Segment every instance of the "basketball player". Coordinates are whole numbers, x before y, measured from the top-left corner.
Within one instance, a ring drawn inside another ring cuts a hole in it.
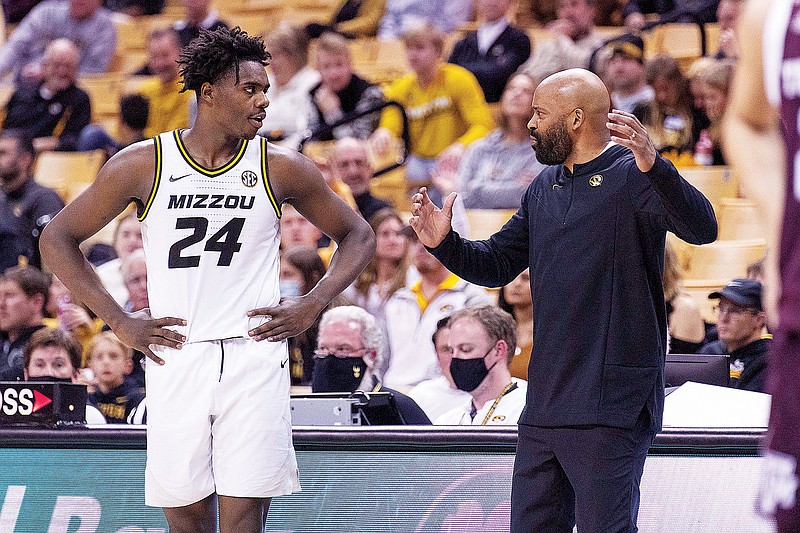
[[[269,58],[262,41],[236,29],[204,32],[183,51],[181,58],[183,89],[197,93],[197,119],[192,129],[169,132],[126,148],[108,161],[92,186],[48,225],[41,244],[46,263],[79,298],[93,309],[126,344],[148,355],[147,377],[148,403],[148,456],[145,487],[146,504],[163,508],[172,533],[215,532],[217,508],[222,533],[262,532],[271,497],[299,490],[297,467],[291,440],[287,339],[307,329],[330,300],[350,284],[372,256],[375,238],[367,224],[329,189],[312,163],[295,152],[270,145],[256,134],[266,114],[268,82],[264,66]],[[104,289],[77,246],[122,212],[132,200],[137,205],[147,260],[150,316],[125,314]],[[328,272],[306,296],[279,301],[279,219],[283,202],[289,203],[339,244]]]
[[[798,114],[800,107],[800,4],[792,0],[750,1],[740,20],[738,31],[741,53],[725,124],[725,155],[741,177],[747,196],[756,201],[768,226],[768,250],[765,287],[767,294],[767,317],[776,322],[768,369],[767,390],[772,396],[769,430],[764,445],[764,472],[758,498],[759,510],[775,516],[779,533],[800,531],[800,509],[797,504],[798,486],[797,462],[800,455],[800,392],[796,377],[800,364],[800,229],[800,137]]]

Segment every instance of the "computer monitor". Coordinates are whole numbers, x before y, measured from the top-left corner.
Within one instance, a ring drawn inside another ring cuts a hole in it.
[[[721,386],[728,386],[730,371],[728,355],[671,354],[667,354],[665,369],[665,387],[677,387],[688,381]]]
[[[291,396],[292,421],[294,425],[313,425],[317,426],[334,425],[405,425],[406,423],[398,408],[394,395],[389,392],[372,392],[356,391],[352,393],[324,393],[296,394]]]

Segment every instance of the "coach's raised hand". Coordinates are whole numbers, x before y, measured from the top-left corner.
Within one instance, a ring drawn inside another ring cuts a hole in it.
[[[451,230],[451,226],[453,207],[457,194],[452,192],[445,200],[443,206],[440,210],[429,198],[426,187],[421,187],[418,193],[412,195],[412,203],[410,224],[423,244],[431,248],[438,246]]]

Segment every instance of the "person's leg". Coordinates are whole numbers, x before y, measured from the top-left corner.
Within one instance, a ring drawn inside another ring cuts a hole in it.
[[[564,472],[554,454],[548,436],[552,429],[519,425],[517,450],[512,481],[511,508],[511,533],[571,533],[575,524],[574,511],[574,493]]]
[[[271,498],[245,498],[225,496],[219,496],[219,515],[220,533],[260,533],[264,531],[269,507],[271,502]]]
[[[562,445],[557,454],[575,491],[576,499],[576,519],[579,531],[589,533],[635,533],[640,499],[640,482],[647,454],[655,433],[649,428],[649,417],[644,410],[633,429],[625,429],[595,426],[591,428],[566,428],[561,430],[562,438],[558,440]]]
[[[216,530],[216,495],[212,494],[201,500],[193,504],[187,506],[172,508],[164,508],[163,510],[169,526],[170,533],[214,533]]]

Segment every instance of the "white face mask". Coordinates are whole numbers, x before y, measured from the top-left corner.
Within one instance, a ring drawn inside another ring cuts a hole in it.
[[[301,285],[299,281],[295,280],[290,280],[280,280],[279,285],[280,293],[281,297],[298,297],[302,295]]]

